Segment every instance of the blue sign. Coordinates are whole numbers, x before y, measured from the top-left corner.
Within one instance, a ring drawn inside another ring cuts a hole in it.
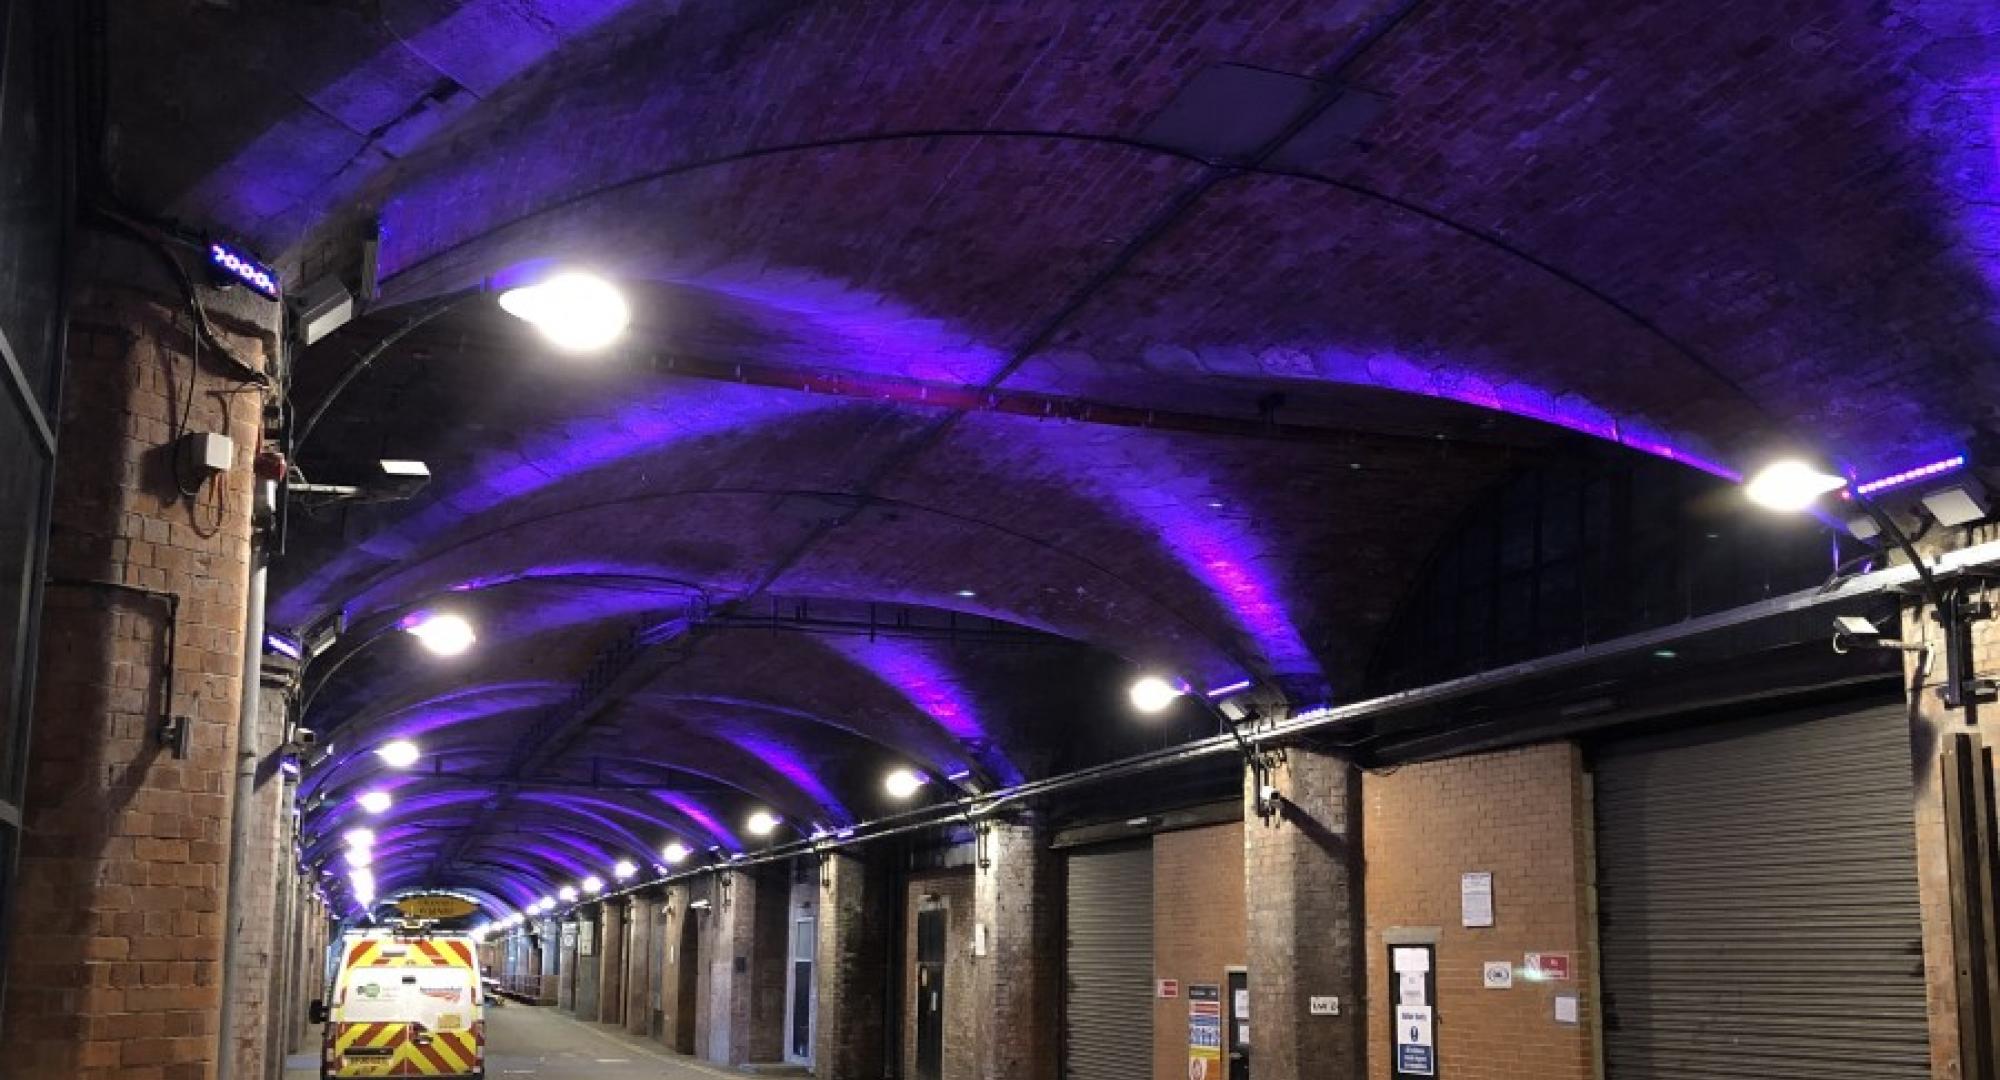
[[[1432,1057],[1433,1047],[1426,1045],[1414,1045],[1405,1043],[1398,1046],[1398,1072],[1414,1075],[1433,1075],[1435,1070]]]

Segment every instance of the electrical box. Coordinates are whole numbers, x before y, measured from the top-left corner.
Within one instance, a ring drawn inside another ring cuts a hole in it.
[[[180,452],[183,456],[182,460],[191,468],[211,473],[228,471],[235,464],[235,448],[233,440],[229,436],[218,433],[202,432],[185,434],[181,440]]]

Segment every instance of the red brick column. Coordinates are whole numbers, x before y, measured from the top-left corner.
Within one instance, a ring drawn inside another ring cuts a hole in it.
[[[1015,1080],[1056,1077],[1059,1013],[1061,870],[1041,831],[1031,824],[992,823],[984,826],[974,884],[974,936],[984,926],[985,955],[973,957],[972,968],[977,1017],[975,1060],[978,1080]]]
[[[107,285],[108,273],[81,288],[73,309],[49,565],[54,580],[45,605],[26,815],[0,1074],[20,1078],[195,1080],[213,1075],[217,1048],[223,896],[250,539],[251,460],[259,434],[260,397],[206,363],[193,376],[190,429],[226,433],[236,442],[235,465],[188,498],[177,492],[170,458],[182,404],[189,401],[192,362],[188,306],[169,282],[148,280],[157,256],[136,246],[105,243],[90,254],[137,285]],[[212,317],[235,354],[262,365],[266,339],[215,311]],[[188,717],[190,755],[178,759],[155,738],[164,715]]]
[[[1254,785],[1247,776],[1244,845],[1253,1076],[1261,1080],[1358,1080],[1367,1074],[1362,1002],[1363,980],[1359,773],[1349,762],[1316,751],[1292,747],[1271,778],[1284,799],[1284,812],[1267,822],[1255,814]],[[1338,1017],[1310,1016],[1309,997],[1338,996],[1343,1007]]]
[[[852,854],[837,852],[825,855],[820,869],[821,889],[816,918],[815,992],[817,1005],[813,1074],[822,1080],[864,1080],[884,1075],[886,1000],[892,905],[898,902],[883,866]]]

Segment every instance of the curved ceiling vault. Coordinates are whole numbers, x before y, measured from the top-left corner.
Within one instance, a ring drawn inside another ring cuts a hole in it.
[[[742,851],[744,815],[766,807],[803,832],[884,813],[880,770],[907,763],[948,784],[1001,785],[1164,736],[1117,715],[1116,688],[1142,667],[1212,686],[1250,678],[1302,704],[1353,694],[1374,635],[1442,530],[1513,468],[1599,440],[1729,477],[1774,444],[1802,443],[1864,473],[1892,470],[1985,440],[1994,366],[2000,16],[1977,6],[1919,0],[1885,21],[1861,4],[1800,13],[1782,5],[1407,0],[1250,6],[1170,3],[433,0],[263,6],[120,3],[109,45],[205,73],[169,101],[114,73],[115,177],[125,198],[259,243],[287,268],[352,265],[357,223],[378,223],[377,309],[299,358],[294,397],[314,402],[349,362],[431,298],[532,265],[585,263],[616,275],[633,293],[638,325],[615,355],[584,362],[551,354],[483,299],[464,303],[405,338],[340,400],[297,463],[317,480],[383,456],[423,458],[439,479],[420,499],[393,507],[300,508],[271,617],[296,631],[337,614],[350,627],[306,717],[332,745],[304,785],[307,862],[328,857],[360,791],[383,788],[381,891],[453,884],[514,908],[623,857],[648,864],[665,838]],[[399,618],[445,609],[474,619],[480,648],[448,663],[423,656],[394,630]],[[394,737],[425,744],[416,770],[386,770],[368,750]],[[1227,85],[1230,125],[1195,123],[1192,102]]]

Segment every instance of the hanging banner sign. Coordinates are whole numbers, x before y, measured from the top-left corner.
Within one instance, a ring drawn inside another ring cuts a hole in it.
[[[1222,1061],[1222,988],[1216,984],[1191,984],[1186,988],[1189,1007],[1189,1049],[1188,1080],[1223,1080]]]
[[[477,911],[478,905],[460,897],[445,895],[421,895],[401,898],[396,902],[396,906],[405,918],[424,920],[439,920],[465,917]]]
[[[1412,1076],[1436,1076],[1435,1051],[1432,1028],[1432,1008],[1427,1006],[1399,1006],[1396,1010],[1396,1051],[1395,1068],[1400,1074]]]

